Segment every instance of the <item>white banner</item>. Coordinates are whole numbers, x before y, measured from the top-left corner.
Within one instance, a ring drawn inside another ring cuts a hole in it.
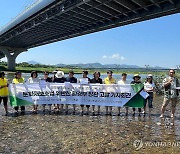
[[[113,84],[115,85],[95,84],[89,84],[85,85],[81,84],[61,83],[53,83],[39,82],[41,83],[23,84],[10,84],[9,87],[11,105],[14,106],[26,105],[35,104],[79,104],[90,105],[111,106],[119,106],[119,107],[123,106],[131,99],[136,95],[136,92],[135,92],[130,84],[124,85],[119,85]]]

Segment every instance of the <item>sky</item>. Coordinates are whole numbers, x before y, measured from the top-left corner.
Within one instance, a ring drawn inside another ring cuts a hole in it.
[[[61,63],[66,64],[89,63],[94,63],[96,62],[104,64],[120,64],[137,65],[143,67],[146,65],[153,66],[157,66],[173,68],[180,64],[180,14],[172,15],[150,20],[120,27],[111,29],[66,40],[30,49],[26,52],[22,53],[17,57],[16,62],[27,62],[33,60],[43,64],[48,64],[52,65]],[[0,0],[0,28],[6,24],[14,17],[24,9],[27,5],[32,3],[35,0]],[[6,61],[6,58],[1,59]]]

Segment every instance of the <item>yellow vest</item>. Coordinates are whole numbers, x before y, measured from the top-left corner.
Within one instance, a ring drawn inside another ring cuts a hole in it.
[[[21,79],[14,78],[12,82],[12,83],[16,84],[20,83],[24,83],[24,78],[19,78]]]
[[[116,84],[116,81],[113,77],[110,81],[109,78],[108,77],[104,79],[104,83],[107,84]]]
[[[0,86],[5,86],[7,87],[0,88],[0,97],[5,97],[9,95],[8,90],[8,86],[7,88],[8,82],[8,80],[6,78],[2,79],[4,78],[0,78]]]

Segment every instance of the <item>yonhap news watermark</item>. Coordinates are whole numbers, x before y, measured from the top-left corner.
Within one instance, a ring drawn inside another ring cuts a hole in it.
[[[166,141],[168,142],[158,141],[153,141],[155,142],[148,141],[138,140],[134,140],[133,144],[133,148],[134,146],[135,150],[138,150],[144,147],[156,147],[160,148],[163,147],[161,148],[166,147],[179,147],[180,149],[180,141],[176,142],[170,142]]]

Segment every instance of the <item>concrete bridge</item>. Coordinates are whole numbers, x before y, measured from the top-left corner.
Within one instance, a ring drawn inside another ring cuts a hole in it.
[[[79,36],[100,31],[112,28],[126,25],[172,14],[179,13],[180,11],[180,0],[38,0],[37,2],[17,16],[17,17],[0,30],[0,58],[6,56],[8,61],[8,70],[15,70],[15,60],[18,55],[22,52],[26,51],[31,48],[55,42]]]

